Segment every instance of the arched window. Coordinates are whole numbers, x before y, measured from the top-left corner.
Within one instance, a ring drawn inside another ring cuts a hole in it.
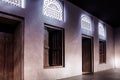
[[[98,23],[98,28],[99,38],[105,40],[106,38],[106,33],[104,25],[102,23]]]
[[[81,25],[82,33],[88,35],[92,35],[93,33],[92,23],[90,17],[86,15],[82,15],[81,18]]]
[[[25,0],[1,0],[3,1],[16,6],[23,8],[25,8]]]
[[[58,20],[63,20],[63,11],[61,3],[57,0],[44,0],[44,4],[43,11],[44,15],[48,16],[52,18],[54,18]]]

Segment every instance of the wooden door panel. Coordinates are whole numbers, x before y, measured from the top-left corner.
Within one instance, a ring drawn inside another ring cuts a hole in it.
[[[0,34],[0,79],[3,80],[4,80],[4,38],[3,34]]]
[[[13,41],[12,43],[13,39],[12,41],[12,35],[7,33],[4,33],[0,32],[0,80],[13,80]]]
[[[91,72],[92,69],[91,64],[92,66],[91,59],[91,39],[87,38],[83,38],[82,41],[82,71],[87,73]]]

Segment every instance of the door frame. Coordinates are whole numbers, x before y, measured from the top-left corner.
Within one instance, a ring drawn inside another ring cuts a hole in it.
[[[90,61],[91,66],[91,70],[90,74],[93,73],[94,73],[94,38],[92,36],[84,35],[82,33],[82,38],[83,40],[83,36],[85,38],[87,38],[91,40],[91,55],[90,53],[91,57],[91,63]],[[83,70],[82,73],[83,75]],[[82,42],[82,40],[80,41]],[[83,55],[83,53],[81,54]],[[83,60],[83,56],[82,57]],[[82,46],[82,48],[83,48],[83,47]],[[83,62],[82,63],[83,65]],[[82,67],[83,67],[83,66],[82,65]]]
[[[24,80],[24,18],[19,16],[14,15],[3,12],[0,11],[0,18],[4,18],[13,20],[21,22],[19,24],[21,28],[21,37],[20,35],[21,39],[21,72],[22,76],[21,74],[21,80]]]

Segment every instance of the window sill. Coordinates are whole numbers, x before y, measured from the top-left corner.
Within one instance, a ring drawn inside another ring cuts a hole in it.
[[[99,63],[100,65],[105,64],[107,63]]]
[[[53,69],[60,68],[64,68],[64,66],[44,66],[44,69]]]

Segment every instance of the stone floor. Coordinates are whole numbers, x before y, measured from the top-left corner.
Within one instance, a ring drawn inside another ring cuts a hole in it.
[[[95,74],[83,75],[77,76],[68,78],[60,79],[61,80],[120,80],[120,69],[110,69],[112,70],[108,70],[94,73]]]

